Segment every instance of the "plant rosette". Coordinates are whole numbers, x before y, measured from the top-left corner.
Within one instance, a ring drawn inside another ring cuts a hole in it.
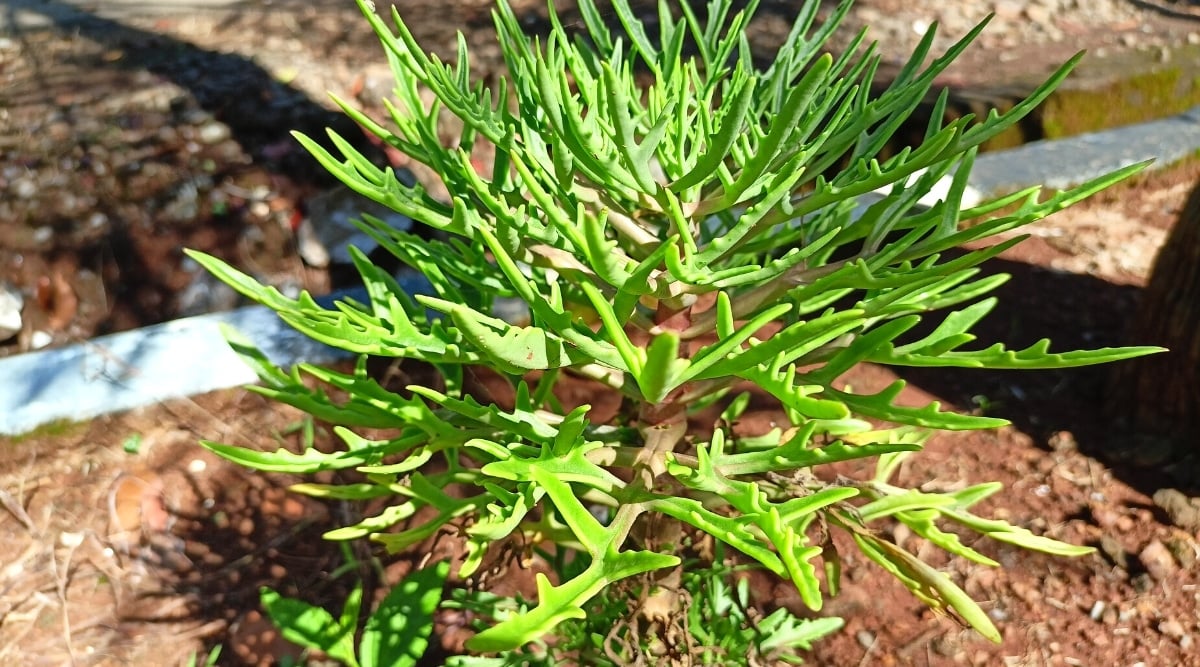
[[[680,540],[704,533],[789,582],[812,611],[837,590],[840,561],[830,533],[844,530],[866,557],[889,571],[931,607],[950,610],[993,642],[1001,636],[989,618],[948,576],[885,538],[877,525],[895,521],[951,554],[993,566],[998,563],[959,539],[964,532],[1067,557],[1090,552],[972,512],[972,507],[1001,488],[987,483],[941,493],[893,485],[895,470],[936,430],[991,429],[1005,420],[896,404],[902,380],[876,393],[857,393],[836,383],[855,364],[1020,369],[1060,368],[1120,360],[1157,351],[1147,347],[1053,353],[1046,340],[1027,348],[973,347],[970,329],[996,305],[987,295],[1007,277],[982,275],[978,266],[1023,239],[1010,233],[1141,170],[1140,163],[1044,198],[1036,187],[969,208],[961,202],[977,147],[1022,119],[1066,78],[1078,55],[1007,113],[943,121],[947,92],[941,91],[922,142],[885,159],[880,154],[930,91],[934,80],[984,28],[980,25],[938,58],[930,56],[933,28],[883,92],[872,93],[879,57],[861,32],[841,56],[823,48],[851,5],[844,1],[818,22],[819,2],[802,3],[790,34],[769,66],[755,67],[746,30],[757,1],[735,12],[731,0],[711,0],[700,14],[687,3],[660,2],[654,28],[622,0],[602,12],[592,0],[579,0],[579,22],[567,28],[550,5],[548,32],[530,40],[508,2],[495,5],[495,25],[508,72],[493,89],[472,81],[465,38],[450,63],[423,52],[394,9],[394,30],[359,0],[388,57],[397,83],[386,122],[377,122],[338,99],[347,114],[383,142],[439,174],[448,202],[373,162],[332,132],[332,150],[301,134],[297,140],[351,189],[428,227],[425,236],[398,230],[366,214],[358,224],[373,240],[430,281],[428,294],[409,295],[389,274],[351,248],[368,297],[322,308],[307,293],[291,299],[209,256],[189,253],[212,272],[310,337],[361,356],[353,373],[305,365],[284,372],[231,331],[229,340],[262,377],[255,390],[335,425],[343,449],[268,452],[208,442],[205,446],[234,461],[268,472],[358,471],[361,482],[296,485],[295,491],[332,499],[397,498],[383,512],[326,534],[331,541],[367,537],[396,553],[450,528],[466,540],[458,576],[474,576],[488,551],[512,539],[575,555],[578,566],[554,580],[538,574],[536,600],[500,610],[465,646],[478,654],[515,650],[585,616],[590,600],[625,579],[655,580],[681,565]],[[761,438],[741,438],[727,427],[749,402],[736,388],[747,381],[775,398],[788,422]],[[565,411],[554,390],[566,375],[588,379],[623,397],[617,418],[595,424],[586,405]],[[388,392],[365,371],[368,355],[430,364],[444,382]],[[463,390],[464,366],[493,368],[513,385],[513,408],[482,404]],[[857,458],[878,462],[871,479],[826,481],[813,470]],[[724,412],[711,437],[690,432],[687,416],[720,401]],[[528,322],[514,324],[493,314],[498,299],[518,299],[528,307]],[[438,130],[447,114],[463,127],[457,142],[445,145]],[[434,518],[404,530],[397,525],[424,509]],[[945,181],[950,185],[931,206],[917,204]],[[384,430],[390,437],[367,440],[360,429]]]

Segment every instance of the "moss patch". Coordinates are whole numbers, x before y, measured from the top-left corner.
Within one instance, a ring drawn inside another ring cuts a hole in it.
[[[1190,45],[1174,50],[1164,62],[1158,52],[1134,52],[1087,62],[1080,73],[1052,95],[1042,107],[1040,116],[1046,138],[1058,138],[1156,119],[1183,112],[1200,104],[1200,47]]]
[[[1165,51],[1161,49],[1121,52],[1102,57],[1092,56],[1085,59],[1073,74],[1032,113],[1013,127],[991,139],[981,147],[985,151],[1013,148],[1033,141],[1061,138],[1169,117],[1200,105],[1200,45],[1182,45]],[[971,113],[981,119],[993,108],[1004,114],[1043,83],[1041,79],[1024,78],[1019,80],[994,82],[986,87],[952,90],[944,123]],[[939,91],[935,89],[915,111],[885,152],[885,158],[906,146],[919,145]]]
[[[36,439],[50,439],[75,434],[86,428],[90,422],[84,421],[76,421],[69,419],[62,419],[43,424],[28,432],[13,436],[0,436],[0,446],[21,444]]]

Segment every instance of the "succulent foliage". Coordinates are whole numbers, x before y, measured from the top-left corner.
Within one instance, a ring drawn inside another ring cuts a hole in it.
[[[410,386],[403,395],[386,390],[366,372],[365,362],[348,374],[305,364],[285,373],[231,332],[231,340],[263,378],[257,391],[336,425],[341,451],[263,452],[210,442],[205,446],[244,465],[274,471],[356,470],[363,481],[345,485],[301,484],[297,491],[337,499],[397,498],[397,505],[326,536],[334,541],[368,537],[395,553],[452,526],[462,528],[468,554],[457,574],[472,576],[492,548],[515,536],[586,554],[586,566],[557,582],[538,576],[536,604],[506,616],[469,640],[468,648],[483,653],[513,650],[585,615],[589,602],[617,581],[681,565],[672,539],[643,529],[666,518],[711,536],[793,584],[813,611],[837,588],[839,561],[829,532],[845,530],[861,550],[931,606],[948,609],[995,641],[1000,636],[988,617],[949,577],[888,540],[874,527],[894,520],[954,555],[996,565],[960,538],[964,531],[1059,555],[1087,552],[972,513],[973,506],[1000,489],[991,483],[939,494],[894,486],[894,472],[933,430],[987,429],[1005,421],[895,402],[904,382],[863,394],[838,381],[856,364],[1021,369],[1078,366],[1139,356],[1152,347],[1053,353],[1044,341],[1025,349],[973,345],[971,329],[997,303],[986,295],[1006,278],[982,275],[978,266],[1022,239],[1008,234],[1141,170],[1138,164],[1047,197],[1034,188],[965,209],[961,200],[977,148],[1024,117],[1070,73],[1077,56],[1009,112],[943,121],[944,90],[920,144],[880,158],[898,128],[930,94],[935,79],[983,29],[982,24],[941,55],[932,58],[933,29],[882,93],[872,93],[880,59],[861,33],[840,57],[825,52],[826,43],[851,5],[843,1],[821,22],[818,1],[804,3],[774,61],[756,68],[746,28],[758,2],[660,3],[653,30],[625,0],[578,2],[579,21],[567,27],[551,7],[547,33],[531,39],[507,2],[496,3],[495,24],[508,73],[493,89],[473,81],[465,38],[448,63],[422,50],[394,9],[394,29],[358,0],[386,51],[397,82],[387,121],[376,121],[339,100],[346,113],[370,132],[440,176],[449,200],[396,177],[331,132],[334,153],[303,134],[296,138],[348,187],[435,230],[418,237],[364,215],[363,231],[430,282],[428,293],[411,295],[358,251],[352,254],[369,296],[323,308],[306,294],[291,299],[211,257],[193,253],[209,270],[310,337],[356,354],[426,361],[445,378],[444,387]],[[566,374],[589,378],[623,395],[623,412],[611,423],[593,423],[587,406],[562,410],[554,384]],[[728,427],[748,405],[743,383],[755,384],[780,402],[788,421],[764,437],[740,438]],[[489,366],[512,380],[515,406],[483,405],[463,390],[464,366]],[[874,479],[825,481],[813,470],[853,458],[878,460]],[[720,400],[727,408],[710,438],[689,429],[688,415]],[[528,321],[505,321],[492,310],[505,297],[527,305]],[[439,131],[447,114],[462,124],[458,141],[446,146]],[[428,507],[436,518],[401,531],[396,525]],[[356,433],[364,426],[393,434],[374,441]],[[927,194],[947,181],[946,194],[930,205]]]

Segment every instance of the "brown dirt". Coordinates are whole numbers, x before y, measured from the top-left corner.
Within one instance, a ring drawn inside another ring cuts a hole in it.
[[[322,290],[338,280],[297,260],[288,225],[305,196],[329,183],[287,143],[284,129],[341,124],[318,94],[326,89],[367,98],[383,91],[377,53],[353,11],[305,6],[287,12],[130,18],[118,25],[84,17],[75,26],[19,35],[0,54],[7,87],[0,93],[2,177],[8,192],[24,177],[39,186],[29,198],[0,198],[0,277],[27,291],[42,313],[31,318],[62,342],[175,317],[177,293],[193,280],[178,252],[185,245],[217,252],[268,280]],[[355,574],[375,589],[370,547],[356,544],[348,554],[319,539],[320,532],[365,510],[345,503],[322,504],[285,493],[286,477],[251,474],[213,457],[194,444],[201,437],[268,448],[301,446],[303,415],[234,389],[0,442],[0,664],[179,665],[193,652],[224,645],[222,664],[270,664],[288,651],[256,609],[260,584],[336,608]],[[1013,426],[996,432],[940,436],[902,471],[904,482],[936,490],[995,480],[1007,486],[987,509],[1036,532],[1102,548],[1096,556],[1070,560],[1041,556],[986,542],[973,546],[1004,564],[999,571],[943,559],[902,533],[896,539],[953,575],[993,616],[1005,639],[998,647],[925,610],[897,583],[841,545],[848,572],[845,590],[825,611],[847,617],[847,629],[809,656],[818,665],[1200,665],[1199,535],[1176,527],[1151,497],[1162,488],[1178,487],[1196,496],[1197,463],[1114,446],[1101,411],[1104,370],[1033,373],[907,372],[909,400],[937,400],[1011,419]],[[1124,185],[1032,227],[1033,238],[1007,253],[991,268],[1015,276],[1000,292],[1002,306],[985,321],[980,339],[1020,345],[1047,336],[1061,349],[1119,344],[1153,258],[1200,168],[1189,164]],[[408,3],[424,41],[434,48],[448,48],[452,25],[471,28],[471,44],[488,45],[486,0]],[[765,604],[797,605],[787,585],[756,579],[756,590]],[[893,371],[864,366],[851,379],[860,386],[887,382]],[[384,578],[394,581],[412,562],[385,560]],[[494,67],[496,51],[483,49],[480,70]],[[514,586],[529,583],[528,572],[512,568]],[[327,446],[330,435],[316,423],[316,443]],[[746,429],[771,415],[748,414]],[[350,574],[334,575],[351,558]]]

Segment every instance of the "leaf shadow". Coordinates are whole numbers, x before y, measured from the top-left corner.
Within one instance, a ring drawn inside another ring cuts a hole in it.
[[[1082,453],[1104,461],[1119,479],[1149,496],[1164,486],[1197,484],[1187,471],[1191,462],[1173,460],[1139,464],[1129,459],[1129,444],[1116,419],[1106,411],[1106,394],[1110,385],[1111,364],[1054,370],[994,370],[939,368],[892,368],[900,377],[962,409],[1010,420],[1016,428],[1035,439],[1039,446],[1047,449],[1052,436],[1069,431]],[[966,348],[981,348],[999,342],[1011,349],[1022,349],[1044,338],[1051,340],[1051,351],[1100,348],[1147,343],[1128,339],[1129,326],[1135,316],[1142,291],[1140,287],[1115,284],[1094,276],[1076,274],[1006,259],[996,259],[982,265],[982,275],[1009,274],[1011,279],[992,293],[1000,301],[994,310],[972,329],[978,340]],[[934,317],[921,325],[926,332],[942,318]]]

